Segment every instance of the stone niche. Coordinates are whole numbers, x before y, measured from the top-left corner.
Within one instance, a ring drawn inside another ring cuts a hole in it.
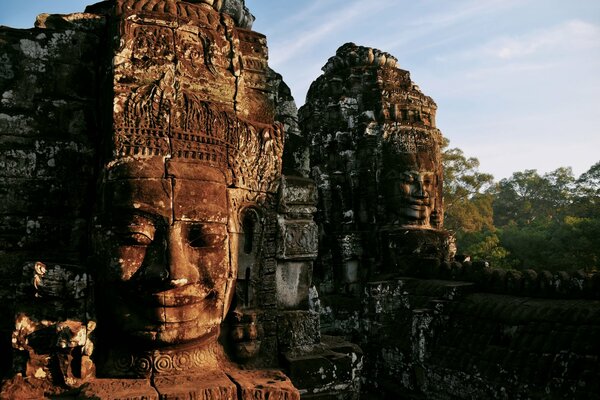
[[[0,140],[1,268],[0,342],[2,357],[2,398],[42,398],[48,396],[100,398],[298,399],[301,393],[359,395],[360,349],[337,339],[321,339],[318,314],[308,306],[314,295],[312,265],[317,253],[316,189],[311,179],[282,174],[285,137],[299,137],[295,103],[281,76],[269,69],[266,37],[250,29],[254,18],[242,1],[112,0],[90,5],[84,13],[65,15],[40,14],[33,29],[0,28]],[[329,379],[306,381],[301,364],[326,366]],[[304,150],[287,164],[286,172],[303,174],[307,169]],[[343,366],[348,373],[340,377],[333,372]]]

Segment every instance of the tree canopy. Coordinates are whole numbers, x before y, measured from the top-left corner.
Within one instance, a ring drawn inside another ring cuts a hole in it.
[[[600,261],[600,161],[579,177],[574,177],[571,167],[563,167],[541,175],[535,169],[515,172],[510,177],[495,182],[493,176],[479,171],[479,161],[473,157],[467,158],[460,149],[449,148],[447,141],[443,149],[446,217],[446,227],[456,233],[459,251],[479,259],[484,259],[496,266],[507,268],[547,270],[584,270],[589,272],[598,270]]]

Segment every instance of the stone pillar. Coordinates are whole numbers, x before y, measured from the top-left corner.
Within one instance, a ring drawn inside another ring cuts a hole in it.
[[[318,231],[317,226],[313,219],[313,214],[316,210],[316,189],[312,180],[299,177],[284,176],[280,187],[278,213],[278,243],[276,281],[277,304],[279,313],[278,335],[280,350],[285,350],[304,345],[313,345],[320,341],[318,315],[309,310],[309,290],[312,284],[312,276],[313,262],[317,256],[318,246]]]

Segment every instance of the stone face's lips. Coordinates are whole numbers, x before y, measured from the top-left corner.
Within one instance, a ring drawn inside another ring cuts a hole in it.
[[[143,325],[149,324],[154,327],[164,326],[195,321],[200,324],[207,323],[212,324],[212,321],[221,314],[221,303],[216,297],[208,296],[208,297],[192,303],[169,306],[158,304],[144,305],[142,313],[138,315],[137,321]]]
[[[162,322],[149,322],[137,325],[128,331],[135,334],[140,337],[144,337],[153,341],[157,339],[154,335],[167,333],[180,335],[181,331],[191,335],[187,340],[200,339],[207,336],[211,336],[211,332],[218,331],[219,329],[219,322],[214,320],[204,321],[197,319],[186,321]],[[196,330],[197,334],[192,333]]]
[[[205,302],[217,298],[217,292],[213,289],[208,289],[198,284],[192,284],[159,293],[154,293],[149,296],[151,305],[167,307],[176,307],[190,305]]]
[[[151,293],[130,291],[126,293],[117,294],[125,304],[138,304],[149,308],[160,307],[167,307],[172,308],[187,306],[202,303],[208,303],[212,304],[219,296],[218,291],[213,288],[206,288],[204,285],[196,283],[187,285],[169,290]]]
[[[430,206],[430,204],[429,202],[419,201],[411,201],[409,205],[410,208],[417,209],[422,209],[426,208]]]

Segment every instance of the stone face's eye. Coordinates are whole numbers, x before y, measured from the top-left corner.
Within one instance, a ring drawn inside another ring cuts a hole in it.
[[[143,233],[139,232],[126,232],[122,234],[122,239],[121,244],[129,246],[147,246],[152,243],[153,239]]]
[[[205,233],[202,225],[194,225],[190,227],[188,235],[188,242],[191,247],[198,248],[206,247],[208,246]]]
[[[135,215],[126,215],[118,217],[118,221],[126,221],[126,225],[124,226],[119,223],[114,223],[114,232],[116,232],[116,239],[119,245],[124,246],[138,246],[143,247],[148,246],[153,242],[156,229],[155,224],[153,220],[144,216],[133,214]]]
[[[225,240],[225,235],[220,233],[216,232],[214,228],[212,230],[210,225],[193,225],[189,228],[188,239],[189,247],[198,248],[213,247],[222,246]]]

